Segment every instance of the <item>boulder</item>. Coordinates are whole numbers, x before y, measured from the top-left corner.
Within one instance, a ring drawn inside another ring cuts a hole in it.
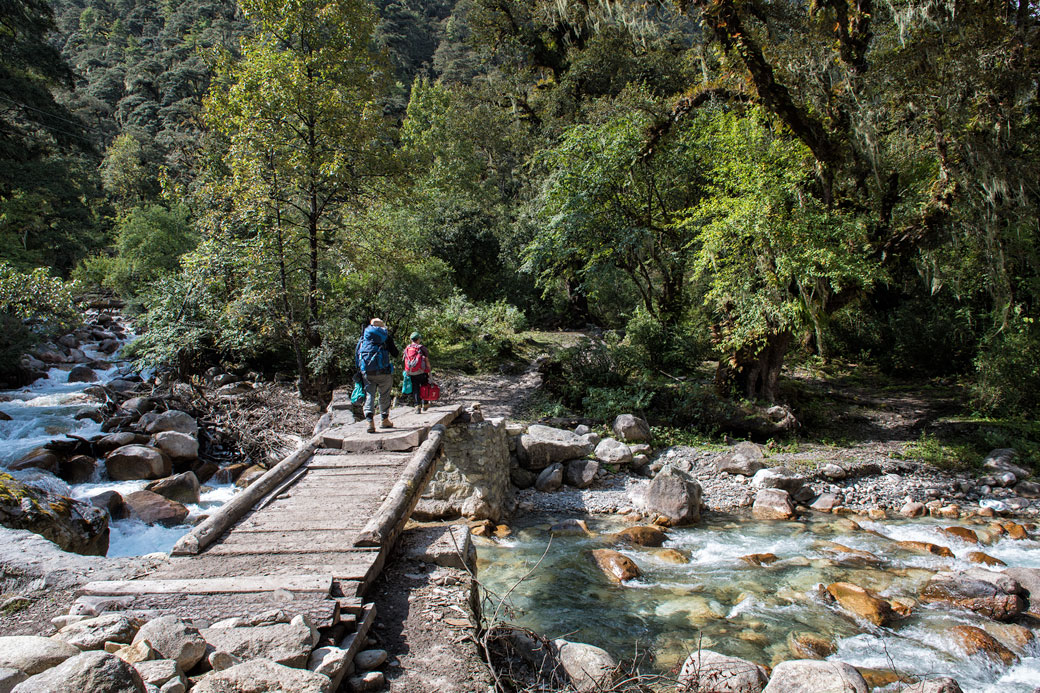
[[[67,693],[71,691],[79,691],[95,693],[146,693],[145,684],[134,668],[117,657],[102,651],[82,652],[53,668],[26,680],[14,688],[12,693]]]
[[[126,431],[108,434],[97,442],[97,447],[99,452],[105,454],[124,446],[136,444],[143,444],[148,442],[148,437],[144,435]]]
[[[90,420],[99,423],[104,422],[105,418],[103,413],[95,407],[85,407],[76,412],[73,417],[76,421]]]
[[[638,577],[642,573],[633,561],[619,552],[609,549],[596,549],[589,554],[599,569],[615,581],[620,582]]]
[[[729,449],[713,462],[717,471],[746,476],[752,476],[765,467],[764,457],[760,447],[756,444],[749,442],[741,442]]]
[[[780,663],[774,668],[768,684],[763,693],[868,693],[869,688],[862,676],[854,666],[838,661],[802,660],[789,660]]]
[[[785,490],[774,488],[764,488],[757,492],[752,508],[752,515],[754,519],[763,520],[787,520],[795,517],[795,508],[790,498],[790,494]]]
[[[532,470],[539,471],[554,463],[585,457],[594,449],[587,441],[571,432],[542,425],[532,425],[520,438],[518,451],[522,464]]]
[[[818,471],[820,475],[829,480],[834,481],[842,480],[846,478],[848,474],[844,468],[838,465],[832,463],[828,463],[821,466]]]
[[[836,646],[828,639],[818,634],[803,632],[791,632],[788,637],[788,647],[795,656],[800,659],[815,659],[822,660],[834,654],[837,650]]]
[[[172,526],[183,524],[189,513],[188,509],[181,503],[167,499],[156,493],[146,490],[142,490],[128,494],[124,499],[132,517],[148,524],[157,524],[165,526]]]
[[[114,378],[106,383],[105,386],[110,390],[117,393],[123,394],[132,392],[136,390],[138,385],[137,383],[123,378]]]
[[[107,511],[111,519],[115,520],[128,518],[130,514],[130,510],[126,505],[122,495],[115,491],[109,491],[102,492],[88,498],[88,502],[95,506],[103,509]]]
[[[824,493],[813,500],[809,507],[813,510],[820,512],[830,512],[841,503],[835,493]]]
[[[155,406],[154,402],[149,397],[132,397],[123,402],[120,406],[121,409],[139,415],[145,414],[153,410]]]
[[[223,628],[209,628],[199,631],[208,644],[216,650],[230,654],[242,660],[263,659],[294,668],[302,668],[306,666],[313,646],[311,629],[307,624],[299,622],[247,627]]]
[[[793,471],[783,467],[774,467],[757,471],[751,481],[751,487],[758,489],[781,489],[793,495],[804,486],[806,481],[805,477]]]
[[[0,667],[0,693],[9,693],[19,683],[25,680],[29,676],[15,669]]]
[[[644,420],[631,414],[623,414],[616,417],[612,427],[614,434],[622,441],[630,443],[639,442],[645,442],[651,440],[651,432],[648,423]]]
[[[927,509],[925,505],[919,502],[909,501],[904,504],[900,509],[900,514],[909,518],[914,518],[923,516],[927,513]]]
[[[240,488],[245,488],[267,473],[267,469],[259,465],[252,465],[240,473],[235,480],[235,485]]]
[[[175,660],[169,659],[161,659],[139,662],[133,665],[135,669],[146,684],[161,688],[170,681],[178,682],[185,688],[181,690],[186,690],[188,681],[183,672]]]
[[[553,648],[562,667],[575,691],[579,693],[590,693],[603,690],[610,686],[618,665],[609,654],[601,648],[586,644],[557,639],[553,641]]]
[[[983,468],[997,474],[1010,472],[1019,480],[1027,478],[1030,474],[1029,470],[1017,464],[1018,458],[1017,452],[1012,449],[994,449],[987,455],[982,464]]]
[[[7,467],[12,471],[18,471],[26,469],[41,469],[53,473],[57,472],[59,461],[59,456],[47,448],[41,447],[30,451]]]
[[[348,651],[342,648],[325,646],[313,650],[308,660],[307,670],[326,676],[330,679],[329,691],[338,691],[341,683],[351,664]]]
[[[901,689],[899,693],[963,693],[962,690],[956,680],[949,677],[939,677],[909,685]]]
[[[56,474],[60,478],[70,484],[87,483],[93,479],[97,468],[97,463],[94,458],[86,455],[75,455],[67,459],[63,459],[59,461]]]
[[[563,466],[559,463],[554,463],[541,471],[536,480],[534,485],[536,490],[543,492],[549,492],[557,490],[562,486],[563,474]]]
[[[760,693],[768,682],[768,676],[764,668],[749,661],[720,654],[711,650],[701,649],[690,654],[683,664],[678,677],[679,691],[696,691],[700,693]]]
[[[175,616],[161,616],[143,625],[133,639],[134,645],[147,641],[155,652],[162,658],[176,660],[182,671],[189,671],[204,657],[206,650],[206,642],[197,628],[186,621]]]
[[[1036,568],[1012,567],[1005,570],[1003,574],[1016,581],[1028,594],[1028,604],[1027,609],[1029,614],[1040,618],[1040,569]]]
[[[553,524],[549,530],[552,535],[563,536],[593,536],[593,532],[589,528],[586,522],[580,519],[570,518]]]
[[[947,547],[927,542],[915,541],[899,541],[895,544],[901,548],[908,550],[924,553],[929,553],[940,557],[953,558],[954,556],[953,552]]]
[[[106,642],[130,643],[138,630],[129,618],[121,614],[105,614],[100,616],[73,623],[62,628],[53,637],[76,647],[81,650],[102,650]]]
[[[971,569],[962,573],[942,572],[933,575],[922,591],[921,600],[927,602],[946,602],[962,607],[996,620],[1010,620],[1026,609],[1027,603],[1024,597],[1024,591],[1017,581],[1007,575],[982,569]]]
[[[200,498],[200,484],[194,472],[189,471],[149,483],[145,488],[150,491],[170,500],[185,504],[192,503],[198,503]]]
[[[970,562],[993,567],[999,567],[1006,566],[1006,563],[981,551],[971,551],[966,554],[966,558]]]
[[[956,526],[952,526],[943,529],[942,531],[948,535],[959,539],[970,544],[980,544],[979,539],[977,534],[972,530],[964,527]]]
[[[1021,481],[1014,486],[1014,490],[1017,495],[1024,498],[1040,498],[1040,483],[1029,481]]]
[[[605,464],[618,465],[626,465],[632,462],[633,458],[633,453],[628,445],[612,438],[606,438],[597,445],[594,452],[596,459]]]
[[[949,635],[968,656],[980,653],[993,660],[1001,663],[1007,667],[1018,662],[1019,658],[1009,649],[985,631],[977,627],[962,624],[956,625],[949,629]]]
[[[118,448],[110,453],[105,460],[106,471],[110,479],[117,480],[158,479],[171,475],[172,465],[170,459],[157,449],[141,445],[132,444]]]
[[[868,621],[878,626],[886,626],[896,618],[896,614],[889,603],[870,590],[848,582],[837,582],[828,586],[827,590],[844,609],[857,617]]]
[[[107,512],[91,504],[29,486],[6,474],[0,473],[0,521],[4,526],[14,529],[25,529],[40,535],[56,544],[63,550],[81,554],[103,556],[107,554],[110,531]]]
[[[583,460],[579,459],[568,462],[565,467],[564,476],[567,485],[580,489],[588,488],[593,483],[600,468],[599,462],[592,460]]]
[[[9,636],[0,638],[0,668],[18,670],[29,677],[51,668],[80,653],[79,649],[67,643],[49,638],[34,636]]]
[[[68,378],[68,382],[97,382],[99,379],[96,373],[88,366],[80,364],[75,366],[69,371]]]
[[[535,472],[519,467],[511,467],[510,472],[510,481],[513,485],[522,490],[533,487],[538,476]]]
[[[162,451],[173,460],[191,460],[198,457],[199,445],[196,436],[174,431],[161,431],[152,438],[152,445]]]
[[[666,533],[659,528],[654,526],[636,526],[627,528],[617,533],[614,537],[619,541],[637,546],[654,547],[660,547],[667,539]]]
[[[292,668],[264,660],[253,660],[238,664],[227,669],[204,676],[192,687],[192,693],[330,693],[330,677],[303,669]]]
[[[198,425],[194,418],[187,413],[176,410],[170,410],[158,414],[147,426],[145,430],[150,434],[154,434],[166,431],[173,431],[195,436],[198,430]]]
[[[677,525],[695,523],[700,520],[702,490],[700,484],[688,474],[670,464],[664,466],[646,487],[642,497],[641,504],[648,515],[652,517],[664,517],[668,525]]]

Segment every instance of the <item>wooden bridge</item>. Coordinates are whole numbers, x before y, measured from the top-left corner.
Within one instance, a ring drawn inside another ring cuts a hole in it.
[[[393,428],[367,433],[365,422],[354,422],[347,395],[338,392],[329,408],[329,425],[180,540],[167,563],[143,579],[89,583],[79,590],[79,600],[91,603],[96,610],[118,609],[172,614],[210,623],[223,619],[280,610],[288,617],[306,613],[315,626],[349,634],[344,645],[354,651],[362,645],[375,616],[374,605],[364,602],[365,592],[377,576],[434,470],[443,431],[458,415],[462,407],[440,406],[418,414],[411,408],[392,411]]]

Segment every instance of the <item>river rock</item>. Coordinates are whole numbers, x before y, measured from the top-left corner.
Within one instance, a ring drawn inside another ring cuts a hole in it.
[[[194,418],[184,412],[176,410],[170,410],[159,414],[149,423],[145,429],[147,433],[154,434],[166,431],[173,431],[195,436],[198,430],[198,425]]]
[[[641,572],[633,561],[619,552],[609,549],[596,549],[591,552],[592,559],[604,574],[618,582],[623,582],[640,576]]]
[[[1040,498],[1040,483],[1029,481],[1021,481],[1014,486],[1014,490],[1017,495],[1024,498]]]
[[[793,471],[783,467],[773,467],[775,468],[762,469],[755,473],[750,484],[752,488],[761,489],[782,489],[793,495],[805,485],[805,477]]]
[[[71,691],[77,691],[97,693],[146,693],[145,685],[139,674],[129,665],[113,655],[99,651],[81,653],[46,671],[26,680],[14,688],[12,693],[67,693]]]
[[[596,447],[594,453],[597,459],[605,464],[618,465],[626,465],[632,462],[633,458],[633,453],[628,445],[613,438],[606,438],[599,443]]]
[[[533,487],[538,475],[536,473],[518,466],[510,467],[510,482],[519,489],[523,490]]]
[[[580,489],[588,488],[593,483],[600,468],[599,462],[595,460],[586,460],[580,459],[568,462],[565,467],[564,477],[567,485]]]
[[[523,465],[535,471],[541,470],[552,464],[586,456],[593,450],[592,446],[584,439],[569,431],[541,425],[532,425],[520,438],[518,453]]]
[[[985,631],[977,627],[963,624],[954,626],[949,629],[949,634],[959,646],[968,656],[981,653],[992,659],[1000,662],[1006,666],[1010,666],[1018,661],[1018,656]]]
[[[593,532],[589,528],[586,522],[580,519],[570,518],[553,524],[549,530],[551,534],[559,536],[593,536]]]
[[[141,662],[148,661],[156,659],[156,653],[147,639],[127,645],[121,645],[118,643],[105,643],[105,651],[116,656],[128,664],[135,665]]]
[[[977,534],[972,530],[964,527],[956,526],[952,526],[943,529],[942,531],[948,535],[954,537],[971,544],[980,544],[979,539]]]
[[[995,449],[990,452],[983,461],[982,465],[984,469],[989,470],[995,473],[1005,473],[1010,472],[1019,480],[1027,478],[1030,474],[1029,470],[1017,464],[1018,455],[1016,451],[1012,449]]]
[[[388,659],[388,654],[386,650],[378,649],[366,650],[360,652],[355,656],[354,661],[355,666],[360,670],[370,670],[379,668]]]
[[[157,449],[141,445],[132,444],[118,448],[110,453],[104,461],[109,478],[116,480],[158,479],[168,476],[172,473],[172,465],[170,459]]]
[[[927,513],[927,509],[925,505],[919,502],[909,501],[904,504],[900,509],[899,513],[905,517],[911,518],[922,517]]]
[[[13,471],[18,471],[26,469],[41,469],[53,473],[57,472],[59,461],[59,456],[47,448],[41,447],[33,450],[27,453],[17,460],[9,465],[8,468]]]
[[[63,459],[59,461],[56,474],[60,478],[68,483],[73,484],[85,483],[91,481],[94,477],[97,467],[97,463],[94,458],[86,455],[75,455],[67,459]]]
[[[1003,574],[1016,581],[1028,594],[1028,605],[1027,610],[1032,616],[1040,617],[1040,569],[1036,568],[1014,567],[1006,569]]]
[[[764,668],[749,661],[720,654],[711,650],[701,649],[690,654],[683,664],[678,677],[679,691],[695,691],[699,693],[760,693],[768,682],[768,676]]]
[[[147,443],[149,439],[148,436],[127,431],[110,433],[98,441],[97,448],[102,454],[106,454],[118,448],[129,445]]]
[[[156,493],[146,490],[132,492],[123,498],[130,511],[131,516],[147,524],[158,524],[164,526],[174,526],[184,523],[190,511],[182,504],[168,499]]]
[[[79,649],[63,641],[37,636],[9,636],[0,638],[0,668],[14,669],[30,676],[34,675],[51,668],[80,653]]]
[[[183,504],[198,503],[200,498],[200,484],[194,472],[189,471],[149,483],[145,488],[150,491],[170,500]]]
[[[947,547],[927,542],[915,541],[899,541],[895,544],[901,548],[908,550],[924,553],[929,553],[940,557],[953,558],[954,556],[953,552]]]
[[[200,631],[202,636],[209,645],[219,651],[226,652],[243,660],[259,659],[270,660],[283,665],[295,668],[306,667],[312,647],[311,630],[305,623],[277,623],[279,624],[248,627],[226,628],[210,628]]]
[[[161,688],[161,693],[165,693],[163,686],[171,681],[179,682],[185,691],[187,687],[187,679],[176,661],[171,659],[161,659],[157,660],[143,661],[132,665],[145,683]]]
[[[981,551],[972,551],[967,553],[966,558],[970,562],[993,567],[1001,567],[1006,566],[1006,563]]]
[[[1023,595],[1024,591],[1020,585],[1008,575],[981,569],[971,569],[962,573],[942,572],[935,574],[926,585],[922,592],[922,602],[949,602],[996,620],[1010,620],[1026,609],[1027,603]]]
[[[252,660],[231,667],[222,671],[209,674],[201,678],[192,689],[192,693],[330,693],[330,677],[303,669],[291,668],[265,660]]]
[[[752,508],[752,517],[761,520],[787,520],[795,517],[795,509],[788,492],[784,490],[775,488],[763,488],[757,492]]]
[[[95,506],[107,511],[111,519],[115,520],[128,518],[130,511],[126,505],[122,495],[115,491],[109,491],[102,492],[88,498],[88,502]]]
[[[549,492],[557,490],[562,486],[563,474],[563,466],[559,463],[554,463],[542,470],[535,482],[535,489],[542,492]]]
[[[804,659],[814,659],[823,660],[835,653],[838,649],[830,640],[817,634],[802,632],[791,632],[788,637],[788,647],[797,658]]]
[[[702,491],[700,484],[692,477],[671,464],[667,464],[661,470],[649,483],[642,495],[641,504],[646,513],[652,517],[662,517],[672,526],[699,522],[700,518]]]
[[[572,686],[580,693],[588,693],[602,690],[611,684],[617,665],[611,656],[604,649],[583,643],[572,642],[562,639],[552,641],[555,653]]]
[[[176,660],[182,671],[189,671],[204,657],[206,650],[206,641],[195,626],[176,616],[162,616],[144,624],[133,639],[135,645],[146,640],[161,658]]]
[[[879,626],[887,625],[896,618],[896,614],[889,603],[872,591],[849,582],[837,582],[828,586],[827,590],[843,608],[856,616]]]
[[[612,425],[612,429],[616,437],[625,442],[631,443],[646,442],[651,439],[651,433],[649,424],[644,420],[631,414],[623,414],[616,417]]]
[[[73,623],[62,628],[53,637],[72,645],[81,650],[102,650],[106,642],[130,643],[138,630],[129,618],[121,614],[105,614],[100,616]]]
[[[107,513],[91,504],[31,487],[4,473],[0,473],[0,524],[13,529],[25,529],[40,535],[54,543],[64,550],[79,554],[103,556],[107,554],[110,533]]]
[[[156,434],[151,441],[153,445],[174,460],[191,460],[198,457],[199,445],[196,436],[176,431],[163,431]]]
[[[830,493],[820,494],[809,506],[813,510],[820,512],[831,512],[836,507],[840,505],[840,501],[836,494]]]
[[[717,471],[746,476],[752,476],[765,467],[764,456],[759,445],[749,442],[741,442],[729,449],[719,458],[715,460],[714,465]]]
[[[799,660],[789,660],[780,663],[774,668],[768,684],[763,693],[868,693],[869,689],[865,681],[855,667],[839,661]]]
[[[154,402],[149,397],[132,397],[123,402],[119,408],[138,415],[143,415],[153,410],[155,406]]]
[[[614,537],[619,541],[637,546],[654,547],[660,547],[667,539],[667,534],[658,527],[650,526],[637,526],[627,528],[617,533]]]
[[[90,367],[81,364],[73,367],[68,374],[68,382],[95,382],[99,379],[97,375]]]
[[[948,677],[940,677],[912,684],[900,689],[899,693],[963,693],[957,681]]]

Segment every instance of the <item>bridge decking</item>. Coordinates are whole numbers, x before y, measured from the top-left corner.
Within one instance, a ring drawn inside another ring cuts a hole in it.
[[[440,443],[437,436],[420,450],[434,426],[450,424],[462,407],[440,405],[420,414],[401,407],[390,414],[395,427],[368,434],[365,422],[355,422],[340,392],[330,406],[331,424],[313,439],[304,460],[282,479],[283,470],[269,470],[274,486],[214,541],[193,555],[176,555],[150,575],[137,580],[90,583],[79,590],[80,599],[98,604],[111,603],[113,608],[170,613],[208,622],[275,609],[291,614],[305,613],[320,627],[342,624],[363,633],[374,618],[374,608],[362,602],[365,590],[379,574],[396,537],[432,473],[432,448]],[[387,516],[394,530],[372,534],[372,520]],[[219,510],[231,517],[207,520],[210,526],[218,519],[230,520],[234,513],[230,503]],[[423,478],[408,480],[409,473]],[[380,537],[373,547],[372,536]]]

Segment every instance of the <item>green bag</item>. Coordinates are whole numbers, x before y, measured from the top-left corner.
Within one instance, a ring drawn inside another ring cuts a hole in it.
[[[364,399],[365,395],[364,389],[361,383],[355,383],[355,385],[351,395],[351,402],[355,404]]]
[[[406,372],[403,376],[402,391],[401,389],[403,395],[412,394],[413,392],[413,386],[411,378]]]

